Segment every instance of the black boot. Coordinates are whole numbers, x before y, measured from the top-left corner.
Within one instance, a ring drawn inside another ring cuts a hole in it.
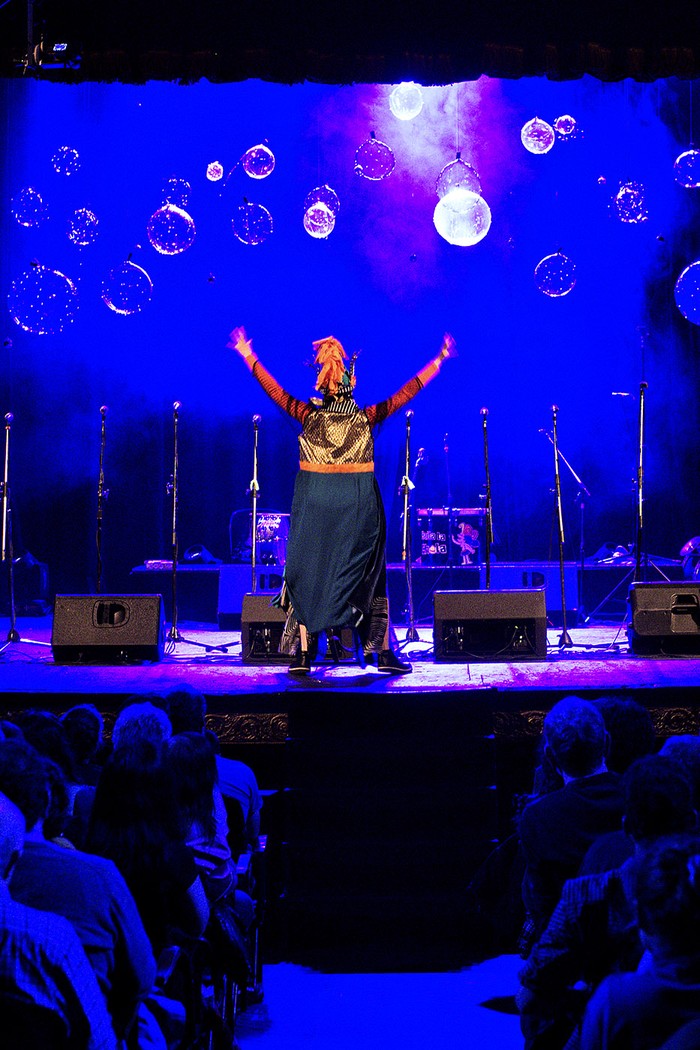
[[[412,672],[412,665],[408,662],[401,661],[392,649],[386,649],[378,653],[377,661],[378,671],[389,674],[407,674]]]
[[[308,675],[311,670],[311,660],[310,653],[306,650],[299,649],[295,655],[293,656],[288,668],[288,673],[298,675]]]

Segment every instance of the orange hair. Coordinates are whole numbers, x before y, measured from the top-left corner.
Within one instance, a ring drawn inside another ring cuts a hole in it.
[[[336,394],[342,383],[342,379],[346,369],[344,362],[347,360],[347,355],[339,341],[332,336],[313,342],[313,346],[316,351],[315,363],[319,368],[319,372],[315,387],[319,391],[324,390],[332,396]]]

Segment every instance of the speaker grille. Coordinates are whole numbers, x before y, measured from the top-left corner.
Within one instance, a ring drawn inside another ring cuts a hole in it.
[[[162,596],[156,595],[57,595],[55,599],[52,633],[52,649],[55,663],[131,663],[160,660],[163,654],[165,633]]]

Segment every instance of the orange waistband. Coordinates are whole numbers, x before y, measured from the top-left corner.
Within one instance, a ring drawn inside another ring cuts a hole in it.
[[[321,473],[366,473],[374,471],[374,463],[336,463],[322,464],[305,461],[300,461],[300,470]]]

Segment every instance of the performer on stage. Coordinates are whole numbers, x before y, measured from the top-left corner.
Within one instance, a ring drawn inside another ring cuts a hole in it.
[[[315,389],[323,396],[303,402],[289,395],[260,363],[243,328],[233,329],[228,346],[237,351],[270,398],[303,426],[299,438],[300,470],[295,483],[286,560],[283,601],[291,608],[281,650],[291,652],[291,638],[299,635],[299,645],[288,670],[294,674],[309,674],[319,632],[350,625],[357,630],[364,654],[377,653],[378,670],[391,674],[410,673],[412,666],[398,658],[391,648],[385,557],[386,524],[382,500],[374,473],[373,452],[373,429],[404,406],[438,373],[443,360],[456,355],[453,337],[446,333],[439,353],[394,395],[378,404],[360,408],[354,400],[354,358],[348,368],[345,350],[333,336],[313,343],[318,374]]]

